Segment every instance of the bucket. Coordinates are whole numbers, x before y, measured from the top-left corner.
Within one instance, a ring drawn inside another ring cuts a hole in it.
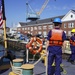
[[[13,66],[17,67],[21,67],[23,63],[23,59],[14,59],[13,62]]]
[[[25,64],[21,66],[22,70],[22,75],[33,75],[33,71],[34,65],[32,64]]]

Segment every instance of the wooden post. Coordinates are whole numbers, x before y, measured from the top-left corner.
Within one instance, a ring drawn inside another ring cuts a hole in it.
[[[4,30],[4,46],[6,50],[7,48],[7,44],[6,33],[6,20],[3,20],[3,24]]]

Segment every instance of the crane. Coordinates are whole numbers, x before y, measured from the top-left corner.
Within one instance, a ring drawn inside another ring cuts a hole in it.
[[[33,11],[33,10],[27,1],[27,4],[26,2],[27,10],[27,16],[26,20],[31,20],[32,21],[36,20],[40,18],[40,15],[43,11],[47,5],[49,1],[50,0],[45,0],[45,1],[41,8],[39,12],[37,12]],[[30,14],[28,11],[28,6],[30,8],[31,12]]]
[[[43,11],[47,5],[49,1],[50,0],[46,0],[38,13],[37,11],[37,14],[40,15]]]

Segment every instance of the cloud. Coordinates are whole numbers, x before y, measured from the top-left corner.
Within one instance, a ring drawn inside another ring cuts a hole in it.
[[[67,6],[63,6],[62,9],[63,10],[67,10],[71,8]]]
[[[67,5],[60,6],[54,5],[47,5],[45,9],[43,10],[49,11],[54,10],[63,11],[61,10],[66,10],[75,9],[75,4],[70,4],[69,6]],[[33,6],[34,10],[33,8],[34,12],[39,12],[41,8],[40,7],[38,8],[36,7],[35,9]]]
[[[68,7],[67,5],[59,7],[60,6],[53,5],[51,6],[49,5],[45,8],[48,10],[66,10],[75,9],[75,5],[70,6]]]
[[[61,8],[54,5],[50,6],[49,4],[46,8],[48,10],[60,10]]]

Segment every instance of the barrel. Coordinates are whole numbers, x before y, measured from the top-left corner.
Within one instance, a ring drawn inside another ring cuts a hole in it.
[[[32,64],[24,64],[21,66],[22,70],[22,75],[33,75],[33,71],[34,65]]]
[[[19,59],[18,57],[18,59],[14,59],[13,62],[13,66],[17,67],[21,67],[23,64],[23,59]]]

